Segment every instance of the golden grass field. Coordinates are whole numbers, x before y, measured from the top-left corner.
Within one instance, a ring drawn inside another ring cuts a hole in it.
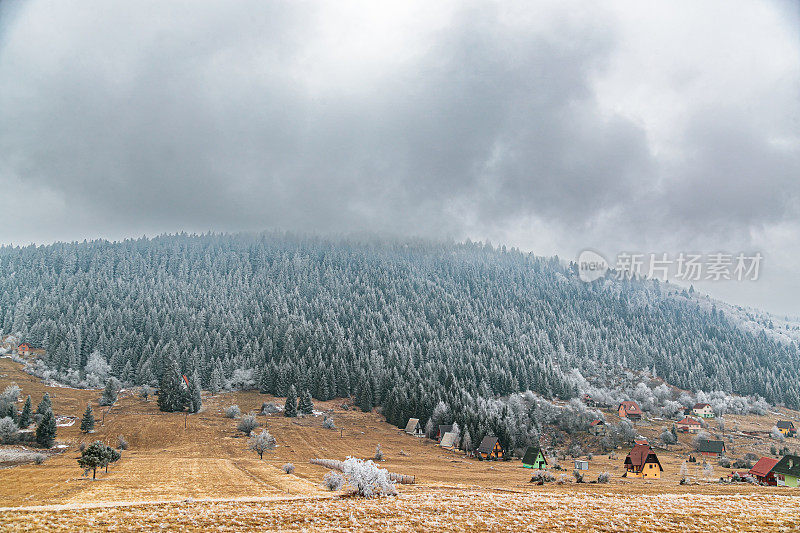
[[[236,430],[236,421],[222,417],[224,407],[237,403],[244,412],[259,409],[263,401],[283,401],[253,392],[228,393],[204,398],[203,412],[189,416],[186,429],[183,414],[160,414],[153,399],[147,402],[125,391],[110,412],[96,405],[101,392],[45,386],[7,358],[0,359],[0,389],[15,381],[37,404],[45,390],[51,394],[56,415],[81,416],[89,400],[97,418],[96,433],[84,436],[78,424],[58,428],[58,442],[68,446],[39,465],[31,463],[0,469],[0,530],[92,531],[141,529],[259,531],[274,530],[420,530],[429,528],[465,531],[630,531],[781,531],[800,530],[800,489],[721,484],[703,480],[698,467],[691,469],[697,483],[679,486],[679,469],[689,448],[690,436],[681,436],[681,444],[658,454],[665,470],[661,480],[649,481],[621,478],[626,449],[592,458],[586,480],[596,479],[598,472],[609,471],[613,477],[610,484],[552,484],[540,487],[528,483],[531,473],[519,461],[481,462],[441,449],[428,439],[416,439],[385,423],[378,414],[341,409],[341,401],[317,402],[316,409],[333,409],[337,430],[322,429],[322,416],[291,419],[278,415],[257,417],[277,439],[279,447],[261,460],[246,448],[247,439]],[[367,500],[325,491],[320,484],[327,469],[309,464],[309,458],[372,457],[377,443],[382,446],[387,470],[416,476],[416,484],[399,486],[399,497]],[[102,440],[114,446],[120,433],[131,444],[120,460],[94,481],[84,476],[76,461],[79,443]],[[737,421],[741,429],[770,429],[776,417],[728,417],[728,426]],[[736,438],[733,456],[747,452],[766,453],[770,444]],[[636,427],[645,437],[655,438],[665,424],[654,421]],[[285,474],[280,466],[289,461],[297,467],[293,475]],[[731,471],[715,466],[716,479]],[[786,412],[780,416],[797,417],[797,413]],[[796,439],[789,447],[800,447]]]

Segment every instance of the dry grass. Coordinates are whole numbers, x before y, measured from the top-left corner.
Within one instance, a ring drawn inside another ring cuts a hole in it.
[[[539,487],[529,484],[531,471],[521,468],[520,462],[479,462],[439,448],[428,439],[416,439],[385,423],[375,414],[340,409],[338,401],[316,404],[317,409],[333,409],[337,430],[322,429],[322,416],[290,420],[279,415],[256,417],[277,439],[279,447],[261,460],[246,448],[246,438],[236,430],[236,421],[223,417],[223,408],[235,403],[245,412],[259,409],[263,401],[283,402],[254,392],[223,394],[205,399],[203,412],[190,416],[184,429],[184,415],[159,413],[153,398],[148,402],[125,392],[116,406],[106,413],[96,404],[101,392],[45,387],[7,359],[0,359],[0,389],[13,380],[37,403],[45,389],[51,393],[56,414],[80,416],[90,400],[98,418],[97,432],[83,436],[77,424],[59,429],[58,440],[69,448],[40,465],[28,464],[0,471],[0,529],[96,530],[164,527],[188,529],[323,529],[342,530],[370,528],[407,530],[440,526],[468,530],[519,529],[617,531],[646,525],[649,530],[671,531],[701,529],[746,530],[754,523],[764,530],[783,524],[797,528],[800,490],[708,483],[680,486],[678,472],[692,437],[681,436],[682,443],[669,453],[658,452],[665,470],[663,479],[651,482],[621,479],[624,449],[612,460],[606,455],[592,458],[587,480],[606,470],[614,477],[609,485],[574,484]],[[381,444],[388,470],[416,476],[416,486],[401,486],[399,498],[367,502],[333,496],[319,486],[326,469],[307,463],[310,458],[372,457],[376,444]],[[121,433],[131,446],[107,473],[99,473],[97,482],[83,476],[76,463],[79,443],[100,439],[114,446]],[[737,457],[752,449],[765,454],[770,444],[737,439],[735,447]],[[769,417],[742,417],[741,425],[768,429],[775,421]],[[654,438],[665,423],[654,422],[637,428],[643,435]],[[297,467],[293,475],[286,475],[280,467],[290,461]],[[715,466],[716,478],[730,471]]]

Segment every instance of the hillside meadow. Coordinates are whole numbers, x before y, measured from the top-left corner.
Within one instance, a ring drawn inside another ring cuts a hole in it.
[[[96,404],[101,391],[48,387],[22,371],[19,365],[6,358],[0,360],[0,389],[15,381],[37,403],[45,391],[50,392],[57,417],[80,416],[90,401],[97,419],[95,434],[81,434],[78,423],[58,428],[58,447],[42,465],[5,463],[0,472],[0,526],[6,530],[119,530],[164,528],[187,530],[347,530],[370,529],[415,530],[433,528],[470,531],[511,530],[549,530],[619,531],[637,529],[656,531],[759,531],[800,529],[800,490],[723,484],[704,479],[698,466],[690,467],[691,485],[679,485],[679,470],[690,448],[688,435],[669,451],[657,450],[664,469],[662,480],[648,481],[621,478],[626,449],[592,457],[586,480],[595,480],[600,472],[612,473],[609,484],[573,483],[569,461],[562,460],[569,483],[540,486],[529,484],[530,472],[519,461],[481,462],[438,447],[432,440],[410,437],[375,414],[342,408],[342,401],[315,402],[315,409],[333,414],[337,429],[322,429],[322,415],[291,419],[278,415],[256,417],[277,439],[278,447],[262,459],[246,448],[247,438],[236,429],[236,421],[223,416],[224,407],[235,404],[244,412],[259,410],[263,401],[282,403],[282,399],[249,391],[206,396],[202,412],[189,416],[159,413],[154,399],[145,400],[126,390],[111,410]],[[415,476],[415,485],[399,485],[399,497],[364,501],[345,492],[330,493],[320,485],[326,469],[309,463],[310,458],[372,457],[379,443],[385,457],[381,465],[390,471]],[[107,472],[99,472],[96,482],[86,477],[76,463],[80,443],[101,440],[114,446],[122,434],[131,446]],[[769,443],[735,437],[733,455],[768,452]],[[754,416],[725,418],[738,421],[741,429],[769,430],[775,418]],[[665,423],[651,420],[636,427],[641,434],[653,440]],[[289,461],[296,466],[294,474],[285,474],[281,467]],[[714,466],[715,480],[731,471]],[[779,416],[796,417],[797,413],[784,411]]]

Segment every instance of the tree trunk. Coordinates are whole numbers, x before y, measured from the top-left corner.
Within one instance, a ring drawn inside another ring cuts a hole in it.
[[[97,479],[96,478],[96,468],[97,467],[93,468],[93,480]]]

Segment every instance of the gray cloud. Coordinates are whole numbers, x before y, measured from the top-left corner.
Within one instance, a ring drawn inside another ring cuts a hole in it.
[[[691,16],[708,29],[710,39],[688,42],[676,33],[687,24],[679,17],[648,21],[620,3],[592,9],[583,3],[460,4],[432,12],[423,4],[395,15],[343,4],[344,14],[319,5],[292,3],[143,2],[131,5],[104,2],[75,4],[36,1],[0,5],[0,122],[0,184],[9,196],[21,196],[39,208],[37,214],[0,226],[0,242],[134,235],[164,231],[251,230],[272,227],[318,231],[372,230],[441,236],[505,239],[543,253],[573,254],[576,247],[759,247],[758,236],[780,227],[785,240],[797,237],[800,160],[798,69],[790,60],[800,54],[795,13],[781,3],[765,9],[755,2],[753,20],[777,21],[779,26],[751,32],[752,57],[742,57],[742,74],[720,59],[729,27],[714,4]],[[675,28],[673,35],[646,35],[648,23]],[[733,88],[713,83],[730,78]],[[664,104],[678,100],[680,110]]]

